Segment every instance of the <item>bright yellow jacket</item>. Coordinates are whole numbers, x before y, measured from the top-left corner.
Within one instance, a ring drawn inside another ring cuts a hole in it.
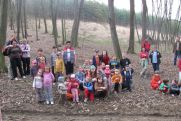
[[[122,78],[121,74],[114,74],[111,79],[112,81],[112,83],[122,83]]]
[[[65,70],[64,65],[63,59],[58,59],[58,57],[55,61],[55,63],[54,72],[56,73],[60,72],[58,73],[64,73]]]

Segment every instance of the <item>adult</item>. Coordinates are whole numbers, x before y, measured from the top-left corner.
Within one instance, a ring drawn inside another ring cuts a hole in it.
[[[20,47],[22,51],[22,57],[23,67],[24,75],[30,75],[30,46],[27,41],[26,39],[22,40],[20,42]]]
[[[123,54],[123,58],[121,59],[120,60],[120,64],[122,71],[127,65],[128,67],[131,63],[130,59],[126,57],[128,56],[125,54]]]
[[[151,61],[153,68],[154,72],[157,71],[159,71],[159,66],[161,62],[160,57],[161,59],[161,53],[157,50],[156,46],[150,54],[149,57],[151,60]]]
[[[176,36],[176,40],[173,47],[174,59],[174,64],[175,66],[177,62],[177,58],[181,55],[181,43],[179,35],[177,38]]]
[[[149,53],[151,45],[148,40],[150,38],[143,38],[142,41],[141,48],[145,48],[145,51]]]
[[[67,41],[65,47],[63,51],[63,58],[66,70],[66,75],[72,74],[74,71],[74,65],[76,61],[75,49],[71,46],[71,42],[69,41]]]
[[[95,55],[93,55],[92,61],[93,65],[97,68],[101,63],[101,58],[99,54],[99,50],[95,50]]]
[[[16,41],[12,41],[12,45],[8,47],[8,51],[10,59],[10,62],[13,74],[13,79],[18,80],[17,75],[17,68],[18,68],[20,75],[22,78],[26,78],[25,77],[23,74],[22,65],[21,64],[21,60],[22,52],[20,47],[18,46]]]
[[[148,59],[149,55],[147,51],[146,52],[145,48],[142,48],[140,53],[139,54],[140,59],[140,63],[142,67],[142,69],[140,73],[140,76],[143,76],[145,74],[148,64]]]
[[[100,61],[105,63],[105,65],[109,65],[110,58],[109,57],[108,52],[104,50],[103,52],[102,50],[102,55],[100,57],[101,59],[102,60]]]

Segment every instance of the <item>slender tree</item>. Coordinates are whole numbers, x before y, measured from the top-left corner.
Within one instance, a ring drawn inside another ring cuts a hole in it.
[[[114,5],[114,0],[108,0],[109,14],[109,22],[111,34],[112,41],[114,50],[115,53],[117,58],[120,59],[122,59],[122,55],[118,39],[117,32],[116,31],[115,20]]]
[[[1,17],[0,24],[0,49],[2,50],[3,47],[5,43],[6,39],[7,24],[8,5],[9,0],[2,0],[1,3],[2,3],[1,10],[1,15],[0,19]],[[2,53],[0,53],[0,72],[5,72],[6,68],[5,63],[5,59]]]
[[[135,9],[134,4],[134,0],[130,0],[130,31],[129,42],[128,53],[133,53],[131,54],[135,53],[134,50],[134,35],[135,31],[134,33],[135,21],[135,12],[134,7]]]
[[[79,0],[75,0],[75,10],[74,17],[74,21],[72,29],[71,36],[72,45],[75,47],[79,46],[78,45],[78,33],[80,21],[80,17],[82,9],[84,2],[84,0],[81,0],[79,5]]]
[[[16,0],[17,4],[17,38],[18,42],[20,38],[20,31],[21,17],[21,12],[22,0]]]
[[[143,8],[142,13],[142,38],[146,38],[147,28],[147,7],[146,0],[142,0],[142,4]]]
[[[24,35],[26,39],[28,34],[27,31],[27,22],[26,9],[26,0],[23,0],[23,6],[24,20]]]
[[[45,29],[45,33],[48,33],[47,25],[46,18],[45,9],[44,5],[44,1],[42,0],[41,1],[42,12],[43,18]]]

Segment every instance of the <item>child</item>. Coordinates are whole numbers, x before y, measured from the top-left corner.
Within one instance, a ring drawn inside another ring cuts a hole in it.
[[[65,72],[63,58],[62,60],[61,54],[59,51],[57,54],[57,59],[56,57],[54,69],[56,69],[54,71],[56,76],[56,80],[57,80],[59,76],[64,74]]]
[[[107,83],[103,80],[101,76],[98,76],[97,81],[95,83],[95,87],[94,85],[95,89],[95,94],[97,97],[101,97],[104,98],[107,94]]]
[[[65,104],[66,100],[67,89],[65,79],[63,76],[59,76],[58,79],[58,91],[60,95],[59,103],[62,102],[62,104]],[[61,99],[61,100],[60,101],[60,99]]]
[[[53,46],[52,48],[52,52],[50,56],[50,63],[52,71],[52,72],[54,75],[55,76],[54,70],[56,57],[57,57],[56,52],[57,54],[57,47]]]
[[[170,94],[173,96],[178,96],[180,93],[180,89],[178,85],[178,81],[174,80],[173,79],[170,87]]]
[[[158,75],[158,71],[155,71],[155,73],[152,77],[151,82],[151,88],[154,90],[158,89],[160,84],[161,84],[161,79],[159,73]]]
[[[43,91],[43,82],[42,75],[42,71],[43,70],[39,69],[35,77],[34,76],[33,85],[33,89],[35,90],[37,99],[38,99],[38,103],[43,103],[44,102]]]
[[[143,76],[145,74],[148,64],[148,55],[149,57],[148,52],[145,51],[145,48],[142,48],[141,52],[139,53],[140,61],[142,67],[142,71],[140,72],[140,76]]]
[[[33,59],[32,64],[30,71],[32,77],[33,79],[36,75],[38,71],[38,68],[36,60],[34,60]]]
[[[162,92],[164,94],[168,93],[168,92],[170,88],[169,83],[168,85],[169,81],[170,80],[163,80],[163,81],[160,86],[159,88],[160,92]]]
[[[114,69],[119,69],[120,68],[120,64],[117,60],[115,56],[114,55],[110,61],[109,66],[110,64],[110,68],[111,70]]]
[[[107,78],[108,80],[110,76],[111,71],[110,68],[110,66],[109,65],[106,65],[104,72]]]
[[[123,58],[121,59],[120,60],[120,65],[122,70],[124,70],[127,65],[128,67],[131,63],[130,59],[126,57],[128,56],[125,54],[127,53],[123,54]]]
[[[88,77],[87,76],[86,81],[84,84],[84,93],[85,97],[84,102],[87,102],[88,98],[89,98],[92,103],[94,100],[94,95],[93,86],[93,82],[92,82],[90,77]]]
[[[92,61],[94,66],[97,68],[101,63],[101,59],[99,54],[99,50],[95,50],[95,55],[93,55]]]
[[[75,77],[75,74],[71,74],[69,82],[70,86],[70,90],[73,96],[73,102],[75,103],[79,103],[79,96],[78,92],[79,84]]]
[[[122,73],[122,75],[124,78],[124,80],[122,84],[122,89],[126,88],[127,90],[131,92],[132,90],[131,89],[132,77],[134,70],[128,66],[126,66]]]
[[[43,53],[43,51],[40,47],[37,52],[38,56],[37,54],[36,60],[38,67],[41,59],[42,60],[44,60],[46,64],[46,58]],[[42,58],[43,58],[44,59],[42,59]]]
[[[122,82],[122,78],[121,74],[120,74],[118,69],[115,69],[115,73],[112,77],[111,79],[114,86],[114,93],[117,94],[119,93],[119,89],[120,85]]]
[[[79,89],[83,91],[84,90],[83,85],[83,84],[85,80],[85,72],[84,74],[83,69],[80,65],[79,67],[79,70],[78,71],[75,75],[75,76],[79,83]]]
[[[83,66],[82,66],[84,71],[90,70],[90,65],[91,67],[89,60],[86,59],[84,62]]]
[[[39,59],[41,59],[39,61],[38,68],[43,70],[44,71],[45,70],[46,62],[44,57],[40,57]]]
[[[51,71],[50,73],[50,68],[51,67],[47,66],[46,65],[45,70],[43,74],[43,84],[45,95],[46,100],[46,104],[52,104],[53,105],[54,104],[52,90],[52,84],[54,80],[55,79],[53,74],[52,73]]]

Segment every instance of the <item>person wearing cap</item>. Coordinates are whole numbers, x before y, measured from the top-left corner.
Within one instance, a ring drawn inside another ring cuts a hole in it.
[[[95,50],[95,55],[93,55],[92,61],[93,65],[97,68],[101,63],[101,58],[99,54],[99,50]]]
[[[131,92],[132,91],[131,86],[132,82],[132,78],[134,70],[130,67],[128,66],[126,66],[124,70],[122,72],[123,81],[122,85],[122,89],[123,89],[127,88],[125,89]]]
[[[118,69],[115,69],[115,73],[112,77],[111,79],[112,81],[113,87],[114,89],[113,90],[115,94],[118,94],[119,92],[120,84],[122,84],[122,77]]]
[[[175,42],[173,46],[174,60],[174,65],[176,65],[177,64],[177,60],[180,55],[181,57],[181,41],[179,36],[177,36]]]
[[[161,84],[161,79],[159,73],[158,75],[158,71],[155,71],[154,75],[152,77],[150,85],[153,90],[154,90],[158,89],[160,84]]]
[[[55,67],[55,63],[57,56],[57,47],[55,46],[52,47],[52,52],[50,56],[50,64],[52,72],[54,75],[55,77],[55,71],[54,73]]]
[[[74,71],[74,66],[76,62],[76,60],[75,49],[71,46],[71,42],[69,41],[67,41],[65,47],[63,51],[63,58],[66,70],[66,75],[72,74]]]
[[[75,75],[76,74],[71,74],[70,79],[68,82],[69,82],[69,89],[72,94],[73,98],[73,102],[76,103],[80,102],[79,101],[79,96],[78,91],[79,93],[78,89],[79,91],[79,82],[76,80]]]
[[[30,75],[30,45],[28,44],[26,39],[22,39],[24,40],[20,40],[20,47],[22,51],[22,55],[23,69],[25,75]]]
[[[57,56],[55,62],[54,67],[54,71],[56,76],[56,80],[57,80],[59,76],[64,75],[65,71],[64,62],[63,61],[61,52],[59,52],[55,55]]]
[[[151,60],[151,61],[153,68],[154,72],[157,71],[159,71],[159,66],[161,62],[160,58],[162,57],[160,52],[158,51],[156,47],[155,47],[151,53],[150,53],[149,57]]]

